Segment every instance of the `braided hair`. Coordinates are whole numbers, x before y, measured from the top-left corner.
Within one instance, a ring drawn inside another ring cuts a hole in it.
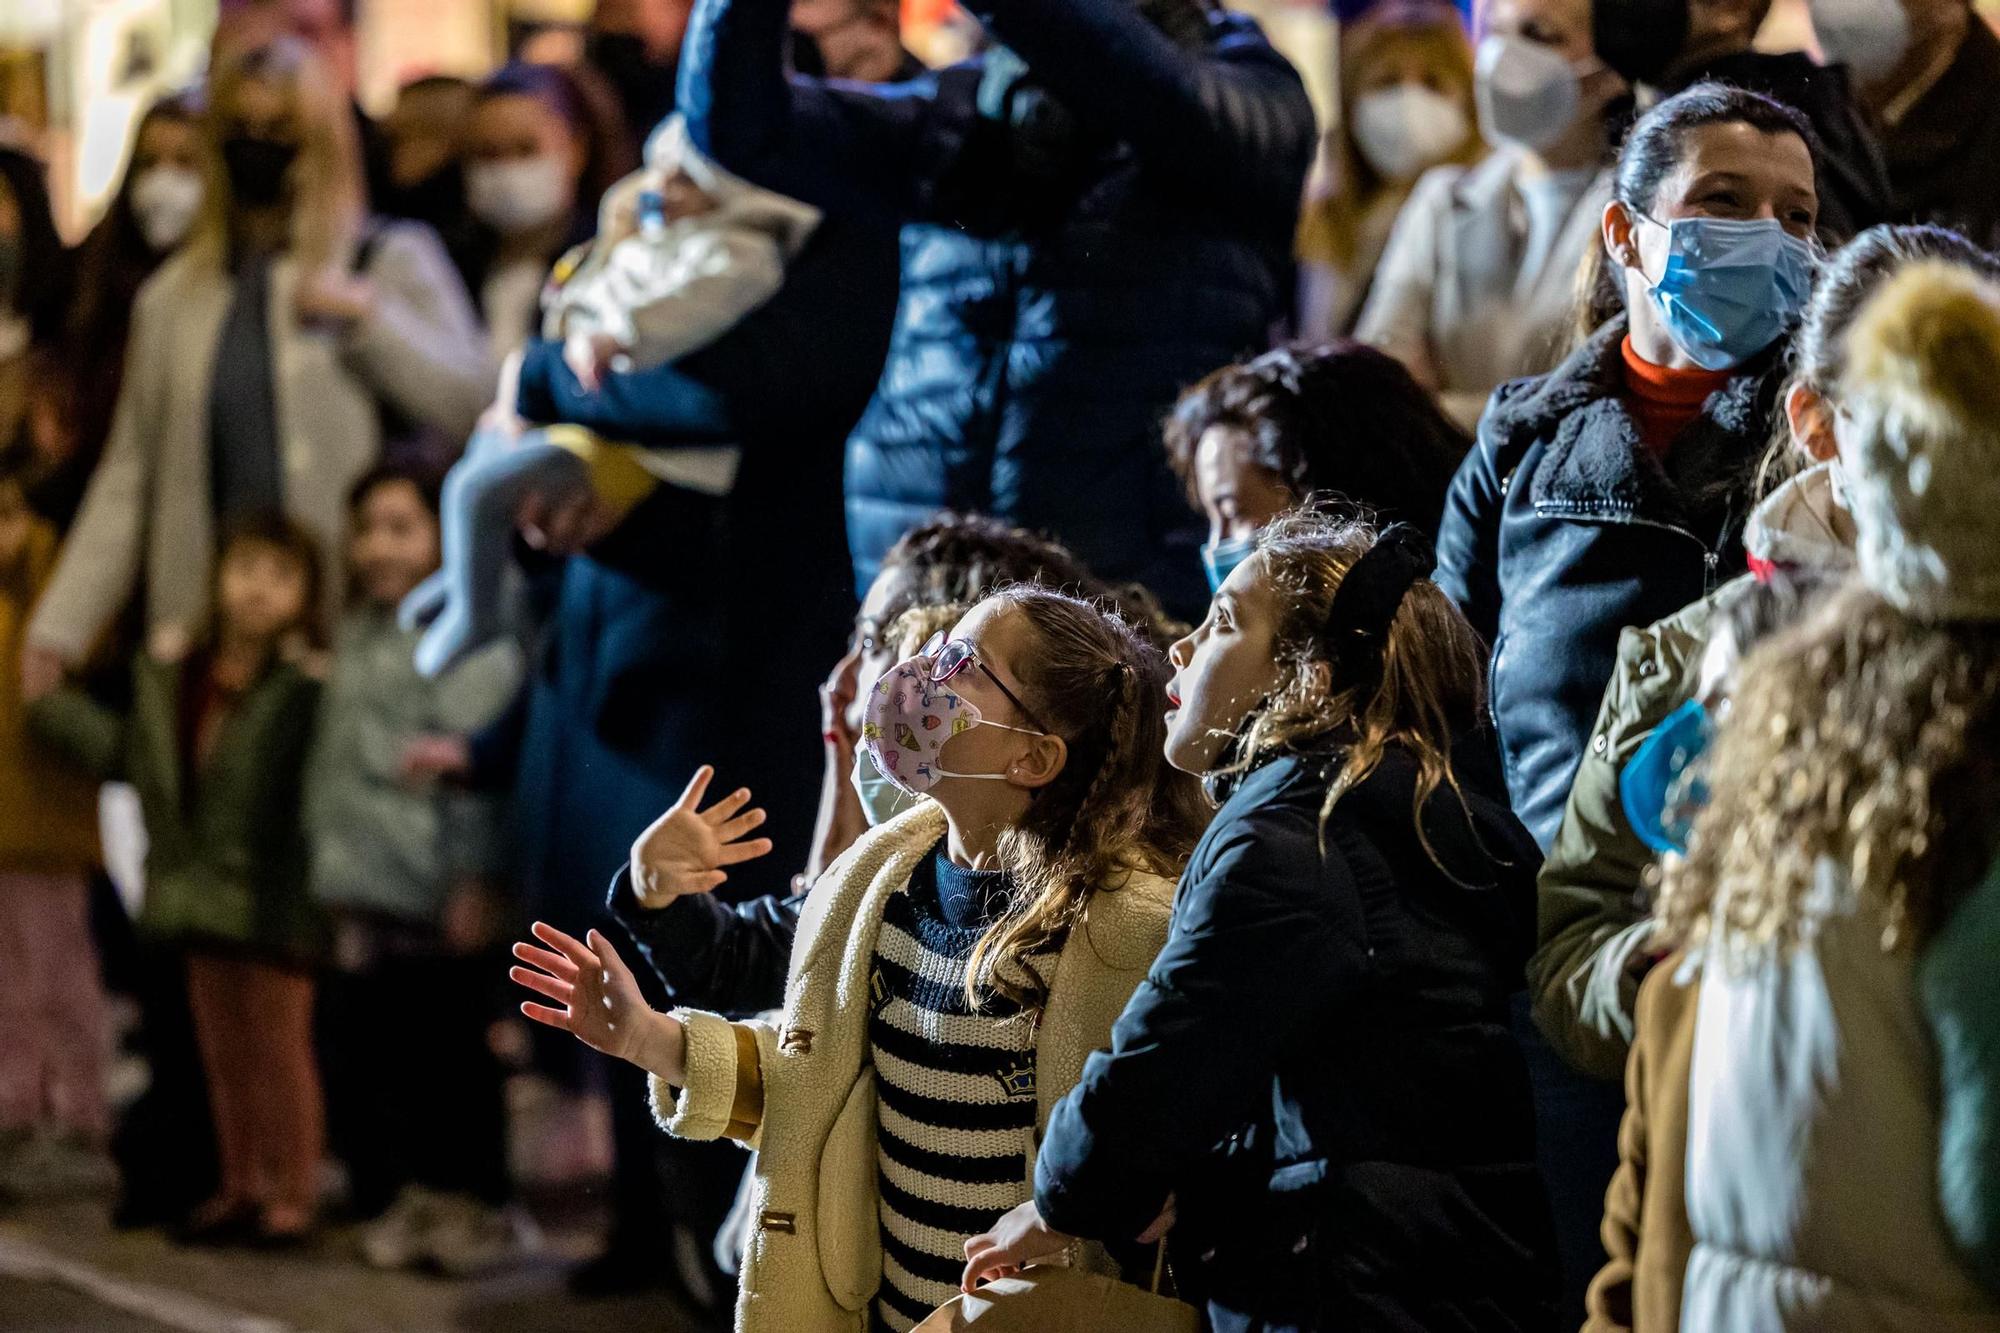
[[[1093,893],[1113,890],[1131,869],[1175,877],[1191,853],[1209,814],[1195,780],[1164,761],[1167,663],[1141,629],[1096,603],[1038,586],[1022,585],[996,594],[1024,619],[1036,641],[1021,671],[1026,700],[1067,745],[1068,758],[1057,778],[1038,791],[1023,820],[1002,838],[1001,856],[1013,883],[1013,900],[975,947],[968,972],[967,997],[976,1005],[996,993],[1036,1015],[1047,999],[1047,983],[1029,960],[1054,948],[1083,917]]]

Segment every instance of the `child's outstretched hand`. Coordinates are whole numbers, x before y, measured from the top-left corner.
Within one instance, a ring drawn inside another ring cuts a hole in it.
[[[521,1013],[531,1020],[569,1032],[594,1049],[632,1063],[677,1084],[684,1078],[684,1037],[680,1022],[649,1007],[630,971],[601,932],[590,930],[584,943],[543,922],[535,922],[531,931],[547,948],[519,941],[513,948],[514,956],[530,966],[513,966],[509,978],[555,1002],[555,1007],[529,1002],[521,1004]]]
[[[631,879],[635,897],[646,908],[663,908],[681,895],[710,892],[728,879],[725,868],[769,854],[774,845],[769,838],[742,839],[767,819],[763,809],[743,809],[752,797],[748,789],[740,789],[703,810],[696,810],[714,776],[713,766],[699,767],[681,797],[634,843],[631,855]]]

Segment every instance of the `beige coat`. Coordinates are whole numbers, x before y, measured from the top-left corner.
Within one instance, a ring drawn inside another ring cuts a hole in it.
[[[134,307],[124,380],[106,448],[29,632],[30,642],[78,662],[101,630],[143,585],[149,628],[191,629],[206,613],[215,534],[211,500],[209,407],[215,355],[235,285],[230,276],[184,252],[168,262],[141,290]],[[373,314],[343,335],[303,326],[294,311],[300,272],[282,258],[272,269],[268,314],[282,477],[288,512],[324,543],[329,593],[343,586],[339,568],[348,489],[380,453],[379,403],[385,399],[411,417],[462,439],[493,392],[496,375],[464,288],[434,236],[419,226],[396,224],[381,230],[366,270],[377,295]]]
[[[1527,254],[1528,228],[1520,188],[1522,157],[1517,150],[1501,149],[1473,165],[1436,167],[1420,179],[1397,221],[1355,328],[1355,336],[1401,360],[1421,382],[1437,391],[1445,411],[1468,429],[1478,420],[1492,391],[1505,381],[1549,371],[1561,360],[1572,321],[1580,263],[1599,242],[1599,218],[1611,190],[1608,171],[1585,184],[1543,255]]]
[[[867,835],[820,877],[806,903],[795,942],[784,1010],[776,1022],[732,1023],[711,1014],[687,1012],[687,1083],[679,1093],[654,1080],[655,1111],[668,1131],[689,1139],[736,1138],[759,1150],[750,1200],[755,1223],[745,1258],[735,1320],[740,1333],[836,1333],[866,1329],[880,1278],[874,1076],[869,1057],[868,1016],[877,937],[888,898],[904,890],[914,869],[945,834],[944,815],[934,802],[928,801]],[[1037,1118],[1022,1195],[1030,1197],[1035,1151],[1054,1105],[1078,1082],[1087,1055],[1109,1045],[1111,1027],[1166,939],[1174,885],[1161,877],[1134,873],[1119,887],[1098,893],[1057,959],[1047,1008],[1036,1033]],[[1079,1261],[1105,1272],[1109,1262],[1093,1246]]]
[[[1788,1330],[1872,1330],[1876,1333],[1967,1333],[2000,1329],[2000,1305],[1977,1284],[1949,1235],[1940,1201],[1939,1072],[1936,1046],[1920,1008],[1911,955],[1881,949],[1883,916],[1853,893],[1841,869],[1823,862],[1814,892],[1831,907],[1806,946],[1730,968],[1711,958],[1701,967],[1688,1087],[1685,1209],[1693,1240],[1682,1296],[1681,1327],[1706,1333],[1784,1333]]]

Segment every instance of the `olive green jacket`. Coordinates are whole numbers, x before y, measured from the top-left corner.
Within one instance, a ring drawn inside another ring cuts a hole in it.
[[[1665,716],[1693,697],[1715,607],[1733,584],[1648,627],[1621,632],[1615,669],[1538,884],[1538,946],[1528,965],[1528,986],[1537,1025],[1564,1059],[1587,1074],[1609,1080],[1622,1078],[1633,1034],[1637,993],[1651,958],[1648,912],[1657,857],[1632,830],[1623,808],[1618,779],[1622,768]]]
[[[321,687],[291,664],[273,665],[236,703],[199,773],[187,773],[179,738],[183,664],[141,656],[133,667],[133,702],[123,716],[70,687],[36,702],[31,715],[35,730],[102,779],[130,781],[139,794],[149,841],[140,929],[154,938],[180,944],[216,944],[291,963],[311,963],[324,949],[325,920],[308,893],[306,847],[301,818],[301,787]]]
[[[1621,769],[1660,722],[1694,695],[1716,608],[1752,576],[1745,575],[1661,622],[1621,632],[1617,661],[1554,841],[1538,878],[1538,946],[1528,965],[1528,986],[1536,1023],[1563,1058],[1585,1073],[1608,1080],[1622,1079],[1632,1038],[1637,991],[1653,955],[1647,924],[1658,860],[1630,828],[1618,787]],[[1754,564],[1835,571],[1852,563],[1853,526],[1842,508],[1832,468],[1822,463],[1791,479],[1761,502],[1744,535]]]

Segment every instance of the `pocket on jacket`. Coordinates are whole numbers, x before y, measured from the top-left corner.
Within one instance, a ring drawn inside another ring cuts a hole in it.
[[[876,1095],[874,1070],[865,1068],[854,1084],[824,1143],[819,1163],[815,1227],[822,1273],[829,1293],[843,1309],[864,1311],[879,1287],[883,1260],[876,1203]]]

